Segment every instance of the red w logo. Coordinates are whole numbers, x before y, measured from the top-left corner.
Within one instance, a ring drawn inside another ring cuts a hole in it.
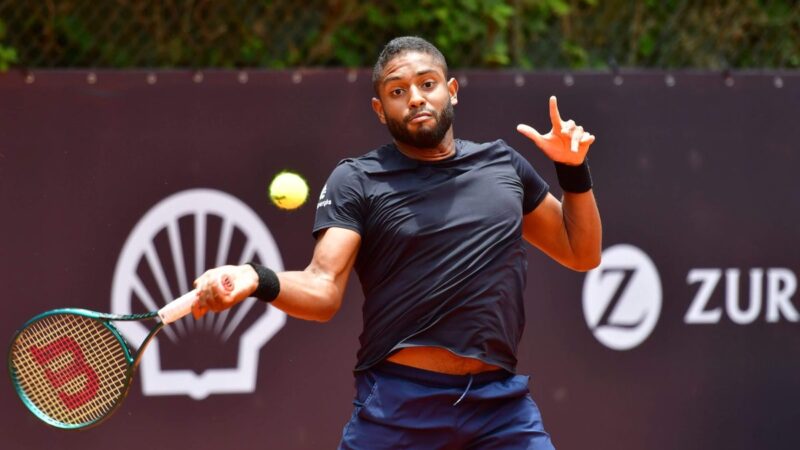
[[[74,393],[59,392],[58,394],[62,402],[70,409],[74,410],[86,404],[94,398],[99,387],[99,378],[95,371],[86,363],[84,355],[78,343],[71,337],[65,336],[43,347],[30,346],[29,351],[39,365],[44,368],[46,378],[55,389],[59,389],[70,381],[82,375],[85,377],[85,384],[82,390]],[[48,368],[47,364],[57,357],[67,352],[71,354],[71,360],[70,364],[55,372]]]

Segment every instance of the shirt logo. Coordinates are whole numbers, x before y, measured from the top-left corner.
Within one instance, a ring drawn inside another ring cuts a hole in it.
[[[327,184],[323,186],[323,187],[319,197],[319,201],[317,205],[317,209],[321,208],[319,207],[324,207],[329,205],[332,204],[331,200],[325,200],[325,197],[327,193]]]
[[[662,290],[658,272],[653,262],[643,251],[631,245],[621,244],[610,247],[603,251],[601,266],[588,273],[583,286],[583,312],[588,326],[597,340],[607,347],[616,350],[629,350],[641,344],[652,332],[660,315],[662,300]]]

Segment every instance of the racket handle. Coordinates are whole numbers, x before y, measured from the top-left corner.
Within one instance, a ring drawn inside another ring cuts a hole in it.
[[[176,321],[191,313],[192,306],[198,297],[198,290],[194,289],[169,303],[158,311],[158,315],[161,321],[166,325]]]
[[[176,321],[191,313],[193,305],[198,298],[199,289],[195,289],[168,303],[158,311],[159,318],[166,325]],[[220,285],[226,292],[231,292],[234,287],[233,279],[227,275],[222,275],[219,280]]]

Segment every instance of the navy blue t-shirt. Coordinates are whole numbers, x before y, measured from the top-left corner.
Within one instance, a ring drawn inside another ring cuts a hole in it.
[[[548,186],[525,159],[501,140],[480,144],[456,139],[456,154],[445,161],[423,162],[406,157],[391,143],[357,158],[345,159],[334,169],[320,195],[313,234],[330,227],[346,228],[360,233],[362,241],[355,265],[364,293],[363,317],[364,325],[356,370],[364,370],[380,362],[395,350],[413,346],[433,346],[445,348],[459,355],[476,358],[514,373],[517,347],[524,328],[523,294],[526,281],[527,259],[521,231],[522,216],[535,208],[548,193]]]

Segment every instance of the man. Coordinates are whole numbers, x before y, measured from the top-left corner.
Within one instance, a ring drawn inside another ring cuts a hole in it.
[[[555,162],[564,201],[557,200],[527,161],[502,141],[480,144],[453,138],[453,107],[458,103],[458,82],[448,77],[445,59],[433,45],[417,37],[402,37],[388,43],[374,67],[372,108],[391,133],[394,142],[361,156],[340,162],[324,187],[313,230],[317,240],[311,264],[303,271],[276,273],[260,265],[227,266],[210,270],[195,282],[202,291],[194,313],[223,310],[252,295],[267,300],[293,317],[327,322],[339,310],[351,268],[357,268],[365,297],[363,330],[356,369],[356,406],[342,436],[341,449],[528,449],[553,449],[528,389],[528,377],[515,375],[516,351],[524,325],[523,298],[527,265],[523,239],[569,268],[586,271],[600,263],[601,227],[585,156],[595,138],[572,121],[562,121],[554,97],[550,98],[551,131],[543,136],[525,124],[516,127]],[[224,273],[235,278],[235,288],[228,293],[214,281]]]

